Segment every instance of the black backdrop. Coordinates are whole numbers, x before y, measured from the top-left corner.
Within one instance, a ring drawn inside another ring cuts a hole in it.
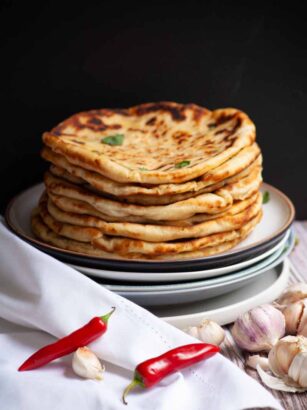
[[[256,123],[258,140],[264,153],[264,178],[291,196],[296,206],[298,219],[307,218],[306,157],[307,75],[306,14],[302,3],[270,1],[265,3],[229,1],[175,2],[157,1],[140,4],[98,1],[77,3],[46,1],[7,1],[1,1],[0,29],[1,73],[1,198],[0,207],[1,212],[10,198],[20,190],[40,180],[46,166],[39,157],[41,133],[73,113],[93,108],[112,107],[123,107],[149,101],[172,100],[179,102],[192,102],[212,108],[234,106],[246,111]]]

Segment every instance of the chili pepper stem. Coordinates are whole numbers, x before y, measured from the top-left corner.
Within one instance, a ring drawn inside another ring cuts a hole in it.
[[[100,318],[103,322],[107,323],[109,318],[110,318],[110,317],[114,312],[117,309],[114,307],[112,307],[112,310],[106,314],[102,316],[100,316]]]
[[[123,393],[122,398],[124,404],[126,405],[129,403],[126,400],[126,396],[127,396],[129,392],[137,386],[143,386],[142,382],[136,379],[134,379],[125,389]]]

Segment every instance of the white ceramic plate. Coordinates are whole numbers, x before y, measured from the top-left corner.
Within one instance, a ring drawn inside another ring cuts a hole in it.
[[[266,273],[282,262],[292,249],[294,245],[294,236],[292,233],[286,245],[278,257],[268,265],[261,262],[257,270],[249,268],[237,273],[232,273],[220,277],[202,280],[193,281],[189,281],[181,283],[156,285],[141,285],[113,284],[103,283],[102,286],[142,306],[156,306],[188,303],[207,299],[221,295],[239,288],[253,281],[260,276]]]
[[[181,329],[185,329],[190,326],[196,326],[204,319],[210,319],[215,321],[221,325],[229,324],[235,321],[239,315],[256,306],[267,303],[270,303],[279,297],[288,284],[290,271],[287,257],[284,261],[274,268],[268,271],[249,284],[241,288],[218,297],[198,302],[181,305],[177,305],[151,308],[150,311],[172,325]]]
[[[6,212],[6,220],[11,229],[19,236],[43,250],[68,263],[94,268],[137,272],[160,272],[166,270],[176,272],[180,270],[197,270],[210,269],[230,265],[253,258],[273,248],[281,239],[293,221],[294,215],[294,208],[290,200],[282,192],[267,184],[263,184],[262,191],[268,191],[270,196],[270,201],[263,206],[263,216],[262,220],[248,237],[234,248],[221,254],[208,257],[189,260],[165,261],[124,260],[108,259],[93,257],[79,253],[68,251],[49,245],[33,237],[30,226],[30,216],[33,209],[37,204],[39,198],[44,188],[42,183],[26,190],[14,198],[9,205]]]
[[[169,272],[166,270],[163,272],[134,272],[116,271],[90,268],[74,265],[69,265],[79,271],[93,277],[123,281],[129,281],[133,282],[137,281],[141,282],[178,282],[188,280],[202,279],[220,276],[228,273],[241,271],[243,269],[249,266],[253,266],[256,270],[258,267],[258,262],[262,261],[262,260],[269,264],[273,259],[278,257],[284,245],[288,239],[291,231],[289,229],[286,234],[277,245],[268,251],[252,259],[228,266],[220,268],[197,271],[191,271],[186,270],[181,272]],[[268,257],[272,255],[272,259]]]

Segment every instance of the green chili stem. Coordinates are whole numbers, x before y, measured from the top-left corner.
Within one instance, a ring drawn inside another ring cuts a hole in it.
[[[100,316],[100,318],[103,322],[107,323],[109,318],[110,318],[110,317],[114,312],[117,309],[114,307],[112,307],[112,310],[106,314],[102,316]]]
[[[124,404],[126,405],[129,403],[126,401],[126,397],[129,392],[137,386],[143,386],[142,382],[136,379],[134,379],[125,389],[123,393],[122,399]]]

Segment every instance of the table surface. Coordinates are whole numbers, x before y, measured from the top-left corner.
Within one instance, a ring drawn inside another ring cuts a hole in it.
[[[294,224],[294,228],[297,239],[297,243],[289,258],[291,263],[291,268],[292,266],[289,283],[307,282],[307,260],[306,256],[307,246],[307,221],[301,222],[296,221]],[[251,369],[245,366],[245,359],[250,355],[242,351],[236,346],[231,334],[230,331],[231,326],[226,326],[226,337],[223,346],[223,354],[248,374],[259,382],[261,382],[256,370]],[[281,403],[286,410],[294,410],[307,409],[307,393],[285,393],[275,390],[271,390],[265,386]]]

